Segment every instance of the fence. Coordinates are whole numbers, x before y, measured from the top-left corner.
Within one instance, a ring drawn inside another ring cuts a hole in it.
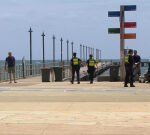
[[[34,64],[30,65],[30,64],[21,63],[23,64],[17,64],[15,67],[16,72],[15,73],[16,79],[26,78],[28,77],[39,76],[41,73],[41,69],[43,66],[43,64],[42,63]],[[64,64],[66,63],[61,64],[60,62],[53,63],[53,62],[51,63],[46,63],[45,62],[44,67],[55,67],[53,66],[57,67],[60,66],[58,67],[62,66],[63,70],[63,78],[68,78],[70,75],[69,66],[67,65]],[[0,68],[0,82],[7,81],[9,80],[9,76],[7,70],[5,72],[4,65],[1,65]]]

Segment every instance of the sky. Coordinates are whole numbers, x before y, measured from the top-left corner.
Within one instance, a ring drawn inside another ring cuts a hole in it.
[[[120,5],[137,5],[137,11],[129,11],[125,13],[125,22],[137,22],[137,28],[127,29],[124,31],[127,33],[137,33],[137,39],[125,40],[125,48],[136,49],[141,57],[141,58],[145,59],[146,58],[150,59],[150,34],[149,36],[150,28],[150,0],[0,0],[0,60],[5,59],[9,51],[12,51],[13,54],[19,61],[24,55],[26,60],[30,58],[29,29],[31,27],[33,31],[32,35],[32,39],[33,59],[38,60],[42,59],[42,39],[41,35],[44,31],[45,35],[45,59],[47,60],[52,59],[53,54],[52,39],[53,33],[56,37],[56,59],[60,59],[60,42],[61,36],[63,39],[63,59],[66,59],[66,40],[73,41],[74,43],[74,50],[79,56],[79,52],[80,44],[102,50],[102,59],[120,59],[120,34],[108,34],[108,28],[119,28],[119,17],[108,17],[108,11],[120,11]],[[71,58],[71,46],[69,43],[70,56]]]

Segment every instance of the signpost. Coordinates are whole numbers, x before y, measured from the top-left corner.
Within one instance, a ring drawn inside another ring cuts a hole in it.
[[[136,39],[136,33],[127,33],[129,34],[124,34],[124,39]],[[122,38],[122,34],[120,34],[120,40]]]
[[[120,11],[109,11],[108,13],[108,17],[120,17]]]
[[[108,28],[108,33],[111,34],[116,34],[120,33],[120,28]]]
[[[123,12],[128,11],[136,11],[136,5],[121,5],[120,7],[120,11],[109,11],[108,13],[108,17],[120,17],[120,28],[108,28],[108,33],[111,34],[120,34],[120,80],[123,81],[125,77],[125,70],[124,63],[125,65],[124,57],[124,53],[125,43],[124,39],[136,39],[136,33],[125,33],[125,28],[136,28],[136,22],[125,22],[125,13]]]
[[[124,28],[136,28],[136,22],[125,22],[124,24]],[[122,27],[122,24],[120,22],[120,27]]]

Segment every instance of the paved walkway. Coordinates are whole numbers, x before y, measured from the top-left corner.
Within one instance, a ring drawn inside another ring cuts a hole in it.
[[[17,84],[0,83],[0,135],[149,135],[150,133],[150,84],[142,84],[136,83],[136,88],[123,88],[123,82],[96,82],[92,85],[87,82],[81,82],[81,85],[75,84],[73,85],[68,82],[54,83],[41,83],[41,77],[35,77],[31,78],[19,80]]]

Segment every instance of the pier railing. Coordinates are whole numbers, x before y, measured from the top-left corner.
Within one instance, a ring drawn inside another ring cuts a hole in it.
[[[31,65],[29,64],[24,64],[26,63],[22,64],[17,64],[15,67],[16,72],[15,73],[16,79],[27,78],[27,77],[38,76],[41,74],[41,68],[43,67],[47,67],[60,66],[60,63],[58,62],[54,63],[45,63],[44,65],[41,63],[36,64],[32,64],[32,68],[31,70]],[[6,70],[4,69],[4,65],[1,65],[0,68],[0,82],[7,81],[9,80],[8,70]]]

